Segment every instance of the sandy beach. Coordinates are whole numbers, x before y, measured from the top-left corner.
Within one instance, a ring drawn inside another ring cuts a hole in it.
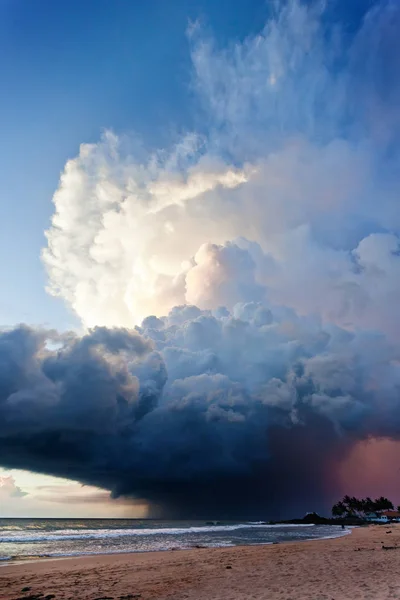
[[[92,556],[69,559],[47,560],[0,566],[0,600],[32,599],[36,598],[80,600],[110,599],[115,600],[167,600],[192,599],[223,600],[256,599],[275,600],[353,600],[362,599],[379,600],[400,598],[400,526],[374,526],[356,529],[349,535],[340,538],[265,546],[204,549],[133,554]]]

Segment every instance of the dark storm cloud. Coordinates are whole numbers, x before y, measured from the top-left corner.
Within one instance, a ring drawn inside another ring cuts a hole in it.
[[[313,503],[322,506],[326,495],[326,472],[332,460],[339,460],[354,441],[371,435],[397,435],[400,429],[397,413],[397,390],[400,380],[395,351],[379,335],[350,333],[333,326],[323,329],[317,321],[299,318],[291,311],[284,313],[252,303],[235,307],[236,318],[223,309],[213,313],[188,307],[177,307],[164,319],[148,318],[138,330],[96,328],[81,338],[71,335],[57,337],[54,332],[35,331],[24,326],[0,334],[0,463],[4,466],[63,476],[110,490],[114,496],[128,495],[147,499],[154,514],[193,516],[229,515],[280,516]],[[60,346],[52,351],[47,337]]]

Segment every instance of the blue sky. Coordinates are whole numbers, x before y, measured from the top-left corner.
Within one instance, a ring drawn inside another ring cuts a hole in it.
[[[258,0],[183,0],[143,2],[139,0],[74,0],[62,4],[53,0],[0,0],[0,79],[3,92],[0,96],[2,143],[0,149],[0,216],[2,229],[0,239],[0,278],[4,282],[0,305],[0,326],[8,326],[23,322],[67,329],[78,325],[78,321],[61,300],[52,297],[45,292],[46,276],[39,254],[45,243],[44,232],[48,226],[53,209],[51,199],[66,161],[76,155],[82,142],[96,142],[104,129],[135,133],[149,148],[166,144],[183,130],[192,128],[194,120],[191,63],[186,32],[189,22],[198,19],[217,34],[222,43],[232,38],[240,39],[262,27],[267,11],[265,3]],[[93,515],[93,504],[84,497],[91,491],[83,491],[82,502],[72,506],[62,505],[59,498],[77,490],[79,485],[18,471],[4,471],[7,480],[22,486],[26,496],[8,496],[9,507],[2,506],[3,514],[28,515],[70,514]],[[126,507],[101,505],[96,501],[98,515],[126,515]]]
[[[49,0],[1,0],[0,5],[0,74],[2,90],[0,105],[2,129],[0,194],[1,199],[0,277],[6,282],[7,292],[0,300],[0,324],[7,325],[19,322],[40,323],[63,328],[75,322],[61,302],[45,294],[45,276],[39,257],[52,210],[51,199],[66,160],[76,154],[81,143],[97,141],[103,129],[110,128],[118,132],[132,131],[145,140],[147,147],[157,146],[193,124],[190,59],[186,30],[190,20],[200,19],[216,33],[221,42],[246,35],[259,29],[265,20],[266,5],[258,0],[187,1],[183,0],[142,2],[137,0],[76,0],[63,4]]]
[[[0,299],[0,324],[8,325],[22,321],[45,324],[62,328],[73,325],[75,321],[62,302],[47,295],[45,291],[46,278],[39,258],[44,242],[43,232],[47,228],[52,211],[51,198],[66,160],[75,156],[81,143],[97,141],[103,129],[110,128],[118,132],[133,132],[143,140],[147,148],[166,145],[179,133],[198,124],[199,116],[191,87],[192,73],[186,30],[189,22],[198,19],[210,30],[221,45],[240,39],[261,29],[269,12],[269,3],[262,0],[153,0],[146,2],[135,0],[75,0],[62,4],[49,0],[0,0],[0,79],[3,92],[0,98],[2,141],[0,152],[1,170],[0,186],[2,234],[0,240],[0,276],[8,292]],[[351,30],[370,1],[354,0],[350,3],[332,2],[331,15],[344,21]]]

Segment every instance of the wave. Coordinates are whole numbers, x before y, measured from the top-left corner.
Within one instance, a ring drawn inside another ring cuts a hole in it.
[[[17,564],[46,559],[51,559],[72,558],[82,556],[104,555],[115,554],[127,554],[139,552],[167,551],[178,550],[188,550],[198,548],[223,548],[239,546],[241,545],[231,541],[217,540],[213,542],[205,542],[200,545],[187,543],[178,542],[168,546],[164,543],[163,547],[157,546],[157,547],[134,549],[132,547],[115,550],[116,549],[103,549],[99,551],[93,550],[88,551],[82,550],[63,552],[54,552],[43,554],[17,555],[0,557],[0,561],[4,564],[0,565],[5,567],[8,562],[12,561],[13,564]],[[277,544],[284,544],[288,541],[294,541],[298,542],[314,540],[322,540],[338,538],[350,534],[352,530],[349,527],[344,530],[336,529],[334,534],[318,537],[309,537],[284,540],[277,542],[268,541],[258,542],[247,542],[243,545],[248,546],[263,546]]]
[[[70,529],[60,530],[56,533],[48,533],[45,535],[38,535],[37,533],[27,532],[22,535],[14,535],[0,536],[0,543],[27,543],[74,540],[109,539],[113,538],[143,536],[162,535],[187,535],[200,533],[227,532],[243,529],[296,528],[305,527],[313,527],[313,524],[279,525],[275,524],[255,523],[241,523],[243,524],[227,525],[197,526],[182,528],[154,528],[132,529],[94,529],[90,530]]]
[[[221,541],[213,543],[205,543],[200,546],[186,545],[182,545],[166,547],[160,547],[135,550],[131,548],[118,550],[106,549],[108,550],[103,549],[100,551],[85,551],[55,552],[50,554],[22,555],[17,555],[4,557],[0,557],[0,560],[5,562],[12,561],[13,564],[33,561],[66,558],[71,558],[85,556],[100,556],[109,555],[132,554],[139,553],[187,550],[215,548],[228,548],[237,546],[234,543]],[[268,545],[272,542],[268,542],[260,545]]]
[[[78,551],[76,552],[60,553],[52,554],[52,557],[62,558],[63,557],[86,556],[110,554],[126,554],[148,552],[188,550],[214,548],[226,548],[235,547],[236,543],[225,541],[220,541],[213,543],[204,543],[200,545],[202,546],[184,545],[172,546],[167,548],[163,547],[150,548],[146,549],[135,550],[131,549],[113,550],[90,551],[82,552]],[[265,545],[271,544],[268,541]]]
[[[315,539],[322,540],[334,539],[339,538],[348,535],[352,533],[352,528],[346,528],[345,530],[341,530],[336,533],[337,534],[328,535],[317,538]]]

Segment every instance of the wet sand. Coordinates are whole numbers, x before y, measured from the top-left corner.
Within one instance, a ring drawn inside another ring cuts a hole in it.
[[[353,530],[352,534],[336,539],[307,541],[265,546],[255,546],[134,554],[107,555],[11,564],[0,567],[0,600],[12,600],[27,598],[85,600],[105,599],[120,600],[179,600],[183,599],[230,600],[256,599],[271,600],[347,600],[369,599],[373,600],[400,599],[400,525],[392,526],[378,525]]]

